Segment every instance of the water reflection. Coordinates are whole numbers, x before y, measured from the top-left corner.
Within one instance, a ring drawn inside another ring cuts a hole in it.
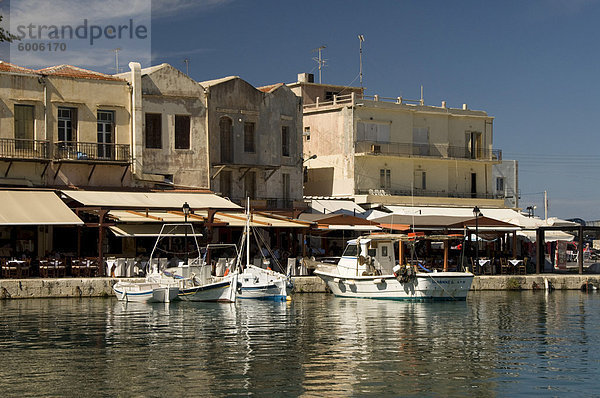
[[[585,295],[579,292],[486,292],[471,294],[467,302],[418,303],[335,298],[327,295],[297,295],[291,303],[243,301],[235,304],[198,303],[186,302],[165,304],[121,303],[113,299],[19,300],[1,302],[0,347],[7,361],[0,369],[0,392],[26,396],[127,395],[142,396],[189,395],[334,396],[379,395],[508,396],[519,394],[595,394],[594,382],[599,375],[597,343],[600,323],[600,294]]]

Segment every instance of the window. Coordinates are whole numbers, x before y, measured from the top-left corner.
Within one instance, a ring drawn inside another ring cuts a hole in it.
[[[175,149],[190,149],[190,116],[184,115],[175,115]]]
[[[306,139],[306,141],[310,141],[311,132],[310,127],[305,127],[304,129],[304,133],[303,135]]]
[[[333,101],[335,96],[339,95],[339,92],[335,91],[326,91],[325,94],[325,101]]]
[[[256,195],[256,173],[254,172],[247,172],[244,178],[244,198],[249,197],[250,199],[254,199]]]
[[[221,196],[229,198],[232,196],[232,172],[230,171],[221,171],[220,175],[219,173],[220,179],[220,186]]]
[[[233,162],[233,150],[232,127],[232,120],[227,117],[222,117],[219,122],[220,136],[221,163],[229,163]]]
[[[244,150],[245,152],[254,153],[255,151],[255,124],[252,122],[245,122],[244,125]]]
[[[77,108],[58,107],[58,142],[71,142],[76,140],[77,112]]]
[[[473,159],[477,159],[482,157],[482,137],[481,133],[477,132],[467,132],[467,145],[469,156],[469,158]]]
[[[289,139],[289,127],[287,126],[282,126],[281,134],[282,146],[282,156],[290,156]]]
[[[158,149],[162,148],[162,114],[146,113],[145,118],[145,148],[151,148]]]
[[[15,139],[20,140],[15,142],[15,149],[33,149],[34,127],[34,106],[26,105],[14,105],[14,131]]]
[[[388,255],[388,247],[387,245],[383,245],[381,248],[381,256],[383,257],[387,257]]]
[[[113,141],[114,119],[114,111],[107,111],[99,110],[97,113],[97,131],[98,153],[98,158],[112,159],[113,155]]]
[[[283,199],[287,201],[290,197],[290,174],[282,174],[282,191]]]
[[[385,143],[390,142],[391,123],[373,123],[357,122],[357,141],[362,141],[383,142]]]
[[[343,251],[343,256],[349,256],[354,257],[358,255],[358,245],[354,244],[348,244],[346,248],[344,252]]]
[[[504,177],[497,177],[496,182],[496,191],[499,192],[504,192]]]
[[[380,188],[383,189],[390,189],[391,187],[391,170],[387,169],[380,169]]]
[[[417,189],[421,190],[425,190],[427,189],[426,178],[426,172],[421,170],[418,170],[414,172],[414,188]]]
[[[426,156],[430,155],[429,150],[429,128],[425,127],[413,127],[413,154],[415,155]]]

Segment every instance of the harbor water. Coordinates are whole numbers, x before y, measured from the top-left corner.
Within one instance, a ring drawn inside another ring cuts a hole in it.
[[[89,396],[227,396],[242,395],[275,396],[363,396],[367,395],[434,396],[597,395],[597,381],[600,377],[600,294],[574,291],[471,292],[467,301],[418,303],[337,298],[326,294],[295,295],[290,303],[247,301],[230,304],[178,302],[167,304],[118,303],[115,299],[46,299],[1,301],[0,348],[3,356],[0,371],[0,395],[4,397]]]

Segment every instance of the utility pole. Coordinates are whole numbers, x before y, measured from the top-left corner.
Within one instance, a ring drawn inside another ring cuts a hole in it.
[[[360,34],[362,35],[358,35],[359,43],[359,60],[360,66],[359,70],[360,84],[361,90],[363,87],[363,80],[362,61],[362,44],[364,41],[364,35]]]
[[[325,64],[326,62],[327,61],[322,59],[322,50],[326,48],[326,47],[327,46],[323,45],[313,50],[313,52],[317,51],[318,53],[318,58],[314,58],[312,59],[318,63],[319,75],[319,84],[323,83],[322,82],[322,68]]]

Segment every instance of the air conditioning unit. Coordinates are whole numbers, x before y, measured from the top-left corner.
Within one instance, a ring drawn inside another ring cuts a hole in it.
[[[381,153],[381,145],[371,145],[371,152],[374,153]]]

